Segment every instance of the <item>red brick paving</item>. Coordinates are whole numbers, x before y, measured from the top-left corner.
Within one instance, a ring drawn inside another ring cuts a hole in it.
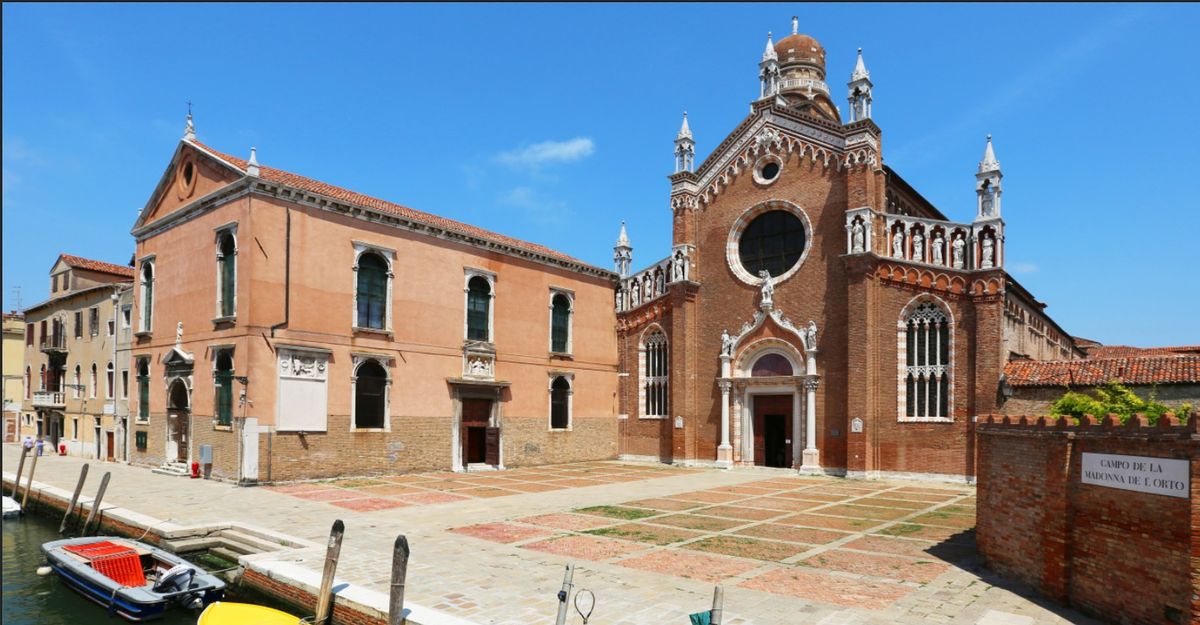
[[[570,535],[535,542],[523,545],[522,548],[587,560],[598,561],[647,549],[649,546],[631,542],[590,536]]]
[[[565,530],[581,531],[612,524],[614,520],[588,515],[583,515],[567,513],[553,513],[520,518],[515,520],[526,523]]]
[[[924,560],[917,560],[898,556],[865,554],[837,549],[823,552],[802,560],[800,564],[833,571],[839,571],[892,579],[922,583],[928,583],[947,570],[948,565],[933,561],[932,556]]]
[[[333,505],[355,511],[364,512],[383,510],[409,506],[410,504],[391,498],[368,497],[364,498],[352,499],[329,502]]]
[[[817,572],[804,571],[791,568],[781,568],[764,573],[742,583],[741,587],[847,607],[860,607],[868,609],[883,609],[910,593],[914,589],[905,585],[833,576]]]
[[[506,544],[524,540],[553,535],[552,531],[546,529],[506,523],[487,523],[451,529],[450,531],[471,536],[482,539]]]
[[[740,575],[761,565],[753,561],[714,555],[684,552],[673,550],[659,550],[648,554],[618,561],[618,565],[639,570],[694,579],[710,583],[717,583],[734,576]]]

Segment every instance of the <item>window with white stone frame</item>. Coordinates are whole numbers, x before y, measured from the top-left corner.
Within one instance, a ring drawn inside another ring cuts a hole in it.
[[[642,418],[666,418],[669,413],[669,377],[668,342],[665,334],[660,328],[655,328],[645,333],[641,348],[640,377],[642,381],[640,403]]]
[[[475,269],[465,268],[465,318],[464,328],[466,340],[494,343],[494,307],[496,274]]]
[[[573,391],[572,385],[573,381],[573,374],[552,374],[550,386],[550,430],[571,430],[572,397]]]
[[[147,333],[152,331],[154,287],[154,278],[155,272],[154,261],[151,257],[142,261],[140,274],[141,304],[138,332]]]
[[[390,379],[386,364],[388,359],[360,354],[353,354],[352,358],[354,365],[354,373],[351,383],[353,399],[351,420],[352,430],[367,430],[390,431],[389,409]]]
[[[236,277],[237,245],[236,240],[237,224],[220,227],[216,234],[217,319],[230,319],[236,316],[236,307],[237,281]]]
[[[550,305],[551,320],[550,329],[550,353],[568,355],[572,350],[572,335],[573,299],[570,293],[562,290],[552,289]]]
[[[386,332],[392,331],[392,294],[395,254],[394,250],[355,241],[353,244],[355,252],[355,261],[353,268],[355,279],[355,289],[353,326],[355,330],[372,330]]]
[[[952,421],[953,355],[953,322],[951,316],[937,302],[925,300],[914,302],[900,321],[898,346],[900,363],[899,398],[898,405],[901,421]]]

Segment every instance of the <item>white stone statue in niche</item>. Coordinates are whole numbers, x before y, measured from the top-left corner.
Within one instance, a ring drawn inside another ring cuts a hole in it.
[[[981,268],[991,268],[994,264],[994,242],[991,236],[985,235],[982,241],[982,251]]]
[[[952,244],[952,258],[953,268],[958,269],[962,269],[964,266],[964,250],[965,244],[962,238],[961,234],[955,234]]]
[[[631,283],[630,293],[631,303],[631,307],[637,307],[640,302],[640,287],[636,280]]]
[[[645,288],[645,301],[653,300],[654,294],[654,282],[652,276],[647,275],[645,279],[644,290]]]
[[[912,259],[916,261],[923,262],[924,260],[924,238],[920,231],[916,231],[913,235],[912,240]]]
[[[469,360],[469,374],[473,376],[486,376],[490,374],[490,363],[482,358],[474,358]]]
[[[659,272],[656,276],[656,294],[659,295],[663,294],[665,291],[665,278],[663,272]]]
[[[766,308],[773,307],[773,297],[775,289],[772,278],[766,270],[760,270],[758,275],[763,281],[761,289],[761,307]]]
[[[943,265],[944,261],[943,251],[944,241],[940,232],[936,232],[931,242],[932,261],[934,264]]]
[[[721,355],[731,356],[734,340],[729,333],[727,329],[724,329],[721,336],[722,345],[721,350]]]
[[[893,257],[898,258],[904,258],[904,235],[902,231],[895,231],[893,237]]]
[[[855,221],[852,227],[852,253],[859,253],[863,252],[865,248],[864,235],[864,228],[861,221]]]
[[[806,350],[816,350],[816,339],[817,327],[814,321],[810,320],[810,321],[805,331],[805,346]]]

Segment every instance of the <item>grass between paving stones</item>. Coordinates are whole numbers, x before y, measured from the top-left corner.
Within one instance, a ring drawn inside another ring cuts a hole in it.
[[[949,505],[938,509],[937,512],[952,514],[967,515],[976,515],[976,508],[973,506],[953,505]]]
[[[780,561],[806,551],[811,546],[779,542],[771,542],[733,536],[715,536],[681,546],[684,548],[717,553],[728,555],[771,561]]]
[[[638,523],[631,523],[617,526],[587,530],[583,533],[615,538],[619,538],[661,545],[665,545],[682,541],[700,536],[700,533],[686,530],[656,527]]]
[[[618,506],[603,505],[601,506],[594,506],[576,509],[574,512],[620,519],[631,520],[635,520],[657,515],[661,512]]]

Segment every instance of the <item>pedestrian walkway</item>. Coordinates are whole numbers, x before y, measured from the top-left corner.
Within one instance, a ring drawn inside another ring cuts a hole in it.
[[[974,489],[968,486],[796,476],[790,472],[759,470],[702,470],[653,465],[602,462],[518,469],[488,474],[428,474],[252,488],[153,474],[147,469],[111,463],[92,464],[89,491],[102,470],[114,473],[104,503],[180,524],[235,522],[269,528],[322,545],[335,518],[347,524],[338,579],[387,594],[392,542],[402,532],[411,544],[406,600],[477,624],[553,624],[564,563],[576,563],[575,586],[593,591],[597,601],[591,624],[618,625],[687,624],[687,615],[710,607],[714,583],[725,586],[725,623],[737,625],[935,623],[1022,625],[1094,622],[1002,582],[980,568],[973,549]],[[42,457],[35,482],[72,491],[83,460],[72,457]],[[309,547],[276,555],[319,576],[323,548]],[[4,445],[4,467],[15,468],[20,446]],[[402,504],[378,507],[374,498]]]

